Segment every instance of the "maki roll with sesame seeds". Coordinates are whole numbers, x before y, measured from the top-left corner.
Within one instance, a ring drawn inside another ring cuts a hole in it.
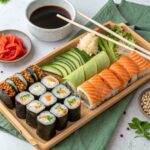
[[[59,84],[59,85],[55,87],[52,91],[53,94],[55,94],[53,95],[57,97],[59,103],[63,103],[65,98],[67,98],[71,93],[71,92],[65,85],[61,84]]]
[[[55,125],[56,119],[56,117],[48,111],[43,111],[45,112],[42,112],[38,115],[37,120],[37,131],[36,131],[38,136],[43,139],[46,140],[50,140],[56,133]]]
[[[57,99],[52,93],[48,92],[46,92],[46,93],[40,96],[39,100],[45,105],[46,109],[46,110],[50,110],[51,106],[52,107],[55,103],[56,105]]]
[[[68,111],[68,120],[71,121],[76,121],[80,119],[81,115],[81,101],[79,97],[73,96],[69,96],[69,97],[65,99],[64,104],[68,109],[69,113]]]
[[[34,96],[30,93],[26,91],[24,91],[22,92],[17,95],[16,95],[15,99],[16,113],[16,114],[19,118],[24,119],[26,118],[26,105],[30,103],[30,102],[34,100]]]
[[[26,110],[26,120],[27,124],[34,128],[38,127],[37,126],[37,117],[45,108],[44,104],[41,104],[43,103],[37,100],[35,100],[33,101],[26,106],[27,107]]]
[[[59,85],[59,81],[54,77],[51,75],[44,77],[41,81],[42,84],[49,90],[51,90],[58,85]]]
[[[35,99],[37,99],[46,92],[46,87],[42,84],[39,82],[37,82],[33,84],[29,87],[29,92],[35,96]]]
[[[66,128],[68,120],[68,108],[64,105],[60,103],[56,103],[50,110],[51,113],[55,115],[56,119],[56,129],[59,130],[64,130],[62,129]]]

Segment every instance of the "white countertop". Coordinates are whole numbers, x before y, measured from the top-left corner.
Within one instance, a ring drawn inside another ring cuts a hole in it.
[[[10,2],[5,5],[0,5],[0,30],[10,28],[21,30],[25,32],[31,37],[33,44],[33,48],[31,53],[28,57],[28,58],[21,61],[17,63],[12,64],[8,64],[0,63],[0,71],[3,70],[4,72],[2,75],[0,72],[0,80],[4,79],[10,75],[29,65],[30,63],[47,54],[55,48],[69,40],[79,29],[75,28],[74,27],[74,31],[71,36],[66,39],[62,41],[52,43],[44,42],[39,41],[30,34],[26,26],[25,17],[25,9],[27,5],[31,0],[10,0]],[[126,111],[126,115],[123,115],[122,119],[121,119],[119,124],[107,148],[109,150],[121,150],[119,149],[126,150],[146,150],[150,149],[150,142],[142,138],[135,138],[134,139],[135,135],[133,131],[129,131],[126,129],[132,117],[137,116],[142,119],[144,120],[146,119],[139,110],[138,108],[137,95],[136,95],[130,104],[127,110]],[[30,144],[19,139],[7,133],[0,131],[0,150],[33,150],[36,148],[33,148]],[[108,1],[106,0],[70,0],[75,6],[75,7],[91,17],[95,15],[95,13]],[[146,0],[129,0],[131,1],[149,5],[148,4],[150,3]],[[83,24],[87,22],[83,19],[77,16],[77,21],[78,21]],[[119,134],[123,134],[124,136],[122,139]],[[93,6],[89,8],[88,6]],[[119,0],[116,1],[119,2]]]

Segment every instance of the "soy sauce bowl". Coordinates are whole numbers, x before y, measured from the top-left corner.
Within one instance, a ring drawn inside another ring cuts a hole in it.
[[[33,12],[38,9],[47,6],[54,6],[59,7],[64,9],[69,13],[72,20],[75,20],[76,15],[76,11],[74,7],[69,1],[65,0],[35,0],[37,1],[32,1],[27,7],[26,11],[27,25],[29,30],[34,36],[40,40],[49,42],[58,41],[63,39],[69,35],[71,33],[72,29],[72,24],[68,23],[65,25],[61,27],[52,29],[48,29],[46,28],[40,27],[34,24],[30,21],[30,18]],[[50,20],[52,18],[46,18]]]

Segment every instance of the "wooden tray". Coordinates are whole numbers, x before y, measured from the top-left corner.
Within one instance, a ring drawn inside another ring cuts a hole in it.
[[[12,110],[7,108],[3,103],[4,102],[0,101],[0,110],[2,113],[12,124],[28,141],[30,143],[35,147],[38,149],[47,150],[55,145],[77,130],[84,125],[94,118],[113,105],[119,101],[125,96],[127,95],[134,90],[147,81],[150,80],[150,75],[148,75],[140,79],[124,90],[112,98],[108,100],[97,108],[93,110],[90,110],[86,108],[86,107],[82,105],[81,108],[81,119],[74,123],[69,123],[67,127],[67,128],[60,132],[57,132],[57,135],[49,141],[45,141],[38,137],[36,133],[36,130],[26,124],[25,120],[22,120],[17,117],[15,113],[15,109]],[[76,46],[76,45],[79,40],[85,34],[83,34],[59,48],[51,52],[51,53],[39,60],[34,63],[40,66],[48,63],[51,61],[57,56],[63,53],[69,49],[70,48]],[[111,22],[108,22],[104,25],[108,26],[112,26],[115,25],[122,26],[125,30],[126,31],[131,33],[134,37],[138,43],[140,45],[146,49],[150,49],[150,44],[127,26],[124,24],[115,24]],[[97,28],[96,30],[100,32],[102,32],[103,31]]]

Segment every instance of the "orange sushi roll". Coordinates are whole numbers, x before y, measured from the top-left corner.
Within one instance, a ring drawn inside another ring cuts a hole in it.
[[[117,63],[112,64],[109,69],[113,72],[122,83],[124,86],[125,88],[128,84],[129,79],[130,81],[130,76],[128,72],[120,65],[118,64],[120,63],[115,62]]]
[[[138,75],[140,77],[141,77],[149,73],[150,73],[150,62],[145,59],[141,56],[135,52],[131,52],[133,53],[130,53],[129,58],[132,59],[133,62],[139,67],[139,71],[140,71]]]
[[[117,77],[111,70],[107,69],[103,70],[103,71],[99,73],[100,77],[105,81],[105,84],[106,82],[109,86],[110,87],[113,89],[113,95],[114,95],[121,89],[122,89],[123,86],[121,82]]]
[[[139,69],[137,65],[127,56],[121,56],[119,60],[116,62],[119,64],[127,71],[130,77],[130,83],[132,83],[136,81],[137,79],[137,74],[139,73]]]

